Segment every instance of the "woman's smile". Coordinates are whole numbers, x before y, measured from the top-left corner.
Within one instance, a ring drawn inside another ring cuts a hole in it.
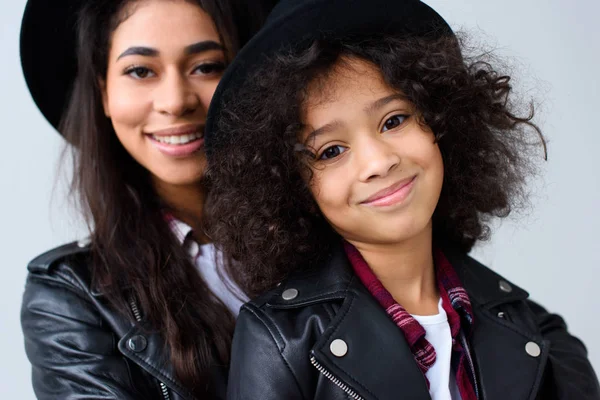
[[[192,124],[154,131],[146,135],[153,145],[162,153],[171,157],[187,157],[204,148],[204,124]]]

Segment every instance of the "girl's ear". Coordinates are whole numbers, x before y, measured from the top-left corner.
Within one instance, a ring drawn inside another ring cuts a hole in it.
[[[105,116],[110,119],[110,113],[108,105],[108,101],[106,84],[106,80],[102,78],[98,78],[98,84],[101,92],[103,108]]]

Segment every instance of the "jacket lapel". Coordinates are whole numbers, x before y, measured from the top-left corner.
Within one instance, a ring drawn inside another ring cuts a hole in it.
[[[535,399],[540,386],[549,351],[549,343],[538,337],[532,336],[519,331],[518,327],[480,307],[474,307],[475,317],[475,326],[471,340],[471,347],[474,355],[480,389],[483,393],[483,400],[499,400],[512,399],[516,400]],[[526,346],[528,342],[533,342],[540,346],[541,352],[539,356],[533,357],[527,353]]]
[[[164,384],[171,390],[177,393],[182,399],[191,400],[195,399],[192,393],[181,385],[174,375],[169,359],[169,355],[166,346],[158,333],[144,329],[138,325],[134,325],[122,338],[117,345],[122,354],[134,362],[151,375]]]
[[[499,311],[508,309],[528,299],[528,293],[472,258],[460,253],[454,253],[450,250],[444,250],[456,271],[472,302],[474,313],[474,328],[470,341],[480,388],[483,400],[528,399],[535,399],[539,390],[549,351],[549,343],[532,331],[526,332],[523,324],[518,325],[498,316]],[[541,353],[536,356],[530,356],[526,350],[527,343],[538,345]]]
[[[382,308],[355,277],[350,285],[347,296],[335,319],[323,334],[313,348],[312,353],[318,363],[346,384],[363,399],[396,400],[401,396],[406,399],[425,400],[430,399],[426,382],[416,363],[404,337]],[[341,339],[348,345],[347,353],[341,357],[335,356],[330,349],[331,343],[337,339]]]

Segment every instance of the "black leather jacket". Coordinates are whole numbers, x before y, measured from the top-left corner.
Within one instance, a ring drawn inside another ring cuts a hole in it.
[[[430,399],[424,378],[417,366],[403,336],[382,308],[354,274],[342,250],[338,248],[320,270],[297,273],[272,291],[244,306],[238,318],[234,339],[231,367],[229,377],[228,399],[266,400],[347,399],[387,400],[410,399]],[[558,399],[580,400],[600,398],[598,380],[588,360],[585,345],[568,333],[564,321],[528,299],[528,294],[468,256],[445,252],[470,296],[474,311],[475,327],[470,343],[476,370],[479,399],[493,400]],[[347,343],[347,353],[337,358],[329,347],[336,338]]]
[[[34,390],[38,399],[58,400],[91,398],[128,400],[135,399],[171,400],[194,399],[191,393],[178,382],[173,373],[165,343],[158,335],[149,332],[139,311],[134,310],[141,323],[124,318],[109,307],[103,294],[90,286],[89,252],[86,247],[73,243],[52,250],[34,259],[28,266],[29,271],[22,306],[21,319],[27,355],[32,365],[32,377]],[[224,398],[226,387],[226,371],[216,369],[214,373],[216,385],[220,393],[219,398]],[[133,301],[132,310],[137,307]]]

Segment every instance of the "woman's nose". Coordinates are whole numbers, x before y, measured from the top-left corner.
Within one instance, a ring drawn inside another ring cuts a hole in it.
[[[185,78],[179,74],[172,73],[164,76],[163,80],[160,84],[158,89],[155,93],[154,105],[156,110],[162,114],[177,116],[195,112],[201,104],[200,97]]]

